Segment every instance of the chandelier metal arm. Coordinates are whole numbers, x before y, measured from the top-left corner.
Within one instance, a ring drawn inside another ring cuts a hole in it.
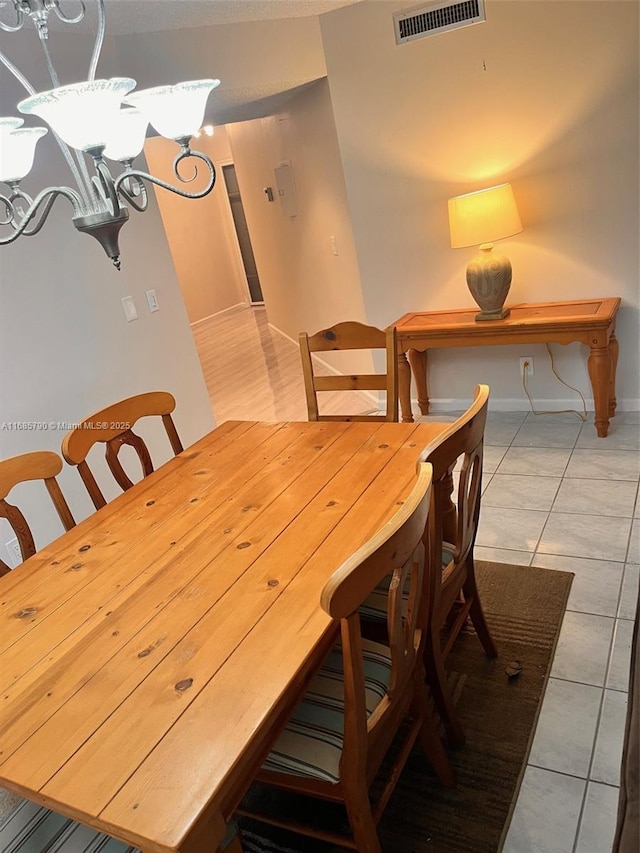
[[[26,199],[30,198],[20,191],[14,191],[10,197],[0,195],[0,200],[4,205],[9,215],[9,219],[1,224],[10,224],[14,230],[8,237],[0,237],[0,245],[10,244],[22,235],[30,236],[38,232],[44,223],[57,197],[61,196],[66,198],[72,204],[75,216],[82,215],[82,200],[76,191],[67,187],[50,187],[41,191],[31,203],[29,207],[22,217],[19,224],[15,224],[15,216],[17,212],[14,203],[18,199]],[[28,227],[33,218],[38,215],[40,217],[34,227],[30,230]],[[40,211],[39,209],[44,201],[44,206]]]
[[[36,95],[36,89],[31,84],[26,77],[8,58],[4,53],[0,51],[0,61],[18,81],[25,89],[29,95]],[[0,27],[9,31],[13,31],[13,28],[8,28],[0,21]]]
[[[209,172],[209,180],[205,188],[198,192],[189,192],[167,182],[148,173],[137,170],[131,170],[123,173],[116,178],[114,184],[116,191],[127,198],[127,192],[123,188],[124,181],[132,177],[147,181],[185,198],[196,199],[206,196],[214,186],[216,178],[216,170],[210,158],[201,152],[192,150],[183,145],[183,149],[174,161],[173,167],[175,175],[184,183],[191,183],[197,175],[197,168],[192,177],[187,179],[182,178],[178,171],[178,164],[186,158],[193,157],[202,161],[206,164]]]
[[[124,176],[126,178],[119,184],[118,191],[121,196],[138,212],[145,212],[148,206],[148,198],[146,189],[143,182],[139,176],[133,174],[130,168]]]
[[[95,77],[97,66],[101,52],[105,33],[106,26],[105,19],[104,0],[98,0],[98,27],[92,56],[89,67],[88,80],[93,81]],[[84,3],[82,3],[83,9],[83,18],[84,16]]]
[[[22,27],[24,23],[24,14],[22,10],[18,7],[14,5],[14,10],[16,14],[16,24],[14,25],[7,24],[0,20],[0,29],[1,29],[7,32],[15,32],[19,31]]]
[[[74,17],[68,17],[61,11],[57,1],[53,6],[53,10],[58,18],[65,23],[69,23],[71,24],[78,23],[84,18],[86,11],[85,3],[79,0],[81,9],[79,13]]]
[[[94,164],[97,175],[94,179],[94,185],[97,189],[100,197],[109,209],[111,213],[115,215],[119,211],[120,205],[118,200],[116,186],[112,175],[107,165],[102,157],[101,149],[94,157]]]

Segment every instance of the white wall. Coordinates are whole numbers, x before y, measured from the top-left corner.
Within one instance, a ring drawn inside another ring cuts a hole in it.
[[[511,260],[515,274],[508,303],[575,299],[619,295],[623,300],[618,326],[621,351],[618,373],[619,405],[636,410],[640,402],[638,331],[638,3],[628,2],[559,2],[486,0],[487,22],[396,47],[391,14],[411,4],[379,0],[357,4],[320,17],[326,61],[368,320],[382,326],[408,311],[475,306],[465,286],[465,266],[475,250],[449,248],[447,198],[507,180],[513,184],[525,231],[497,245]],[[431,397],[459,404],[478,380],[491,384],[493,405],[529,407],[519,382],[518,355],[534,355],[536,372],[530,387],[538,401],[558,405],[573,397],[552,378],[544,346],[473,350],[446,350],[432,355]],[[591,398],[583,346],[555,347],[561,373]]]
[[[177,397],[176,425],[186,447],[213,427],[213,417],[184,306],[152,191],[148,213],[133,213],[121,233],[122,271],[118,274],[95,239],[74,230],[69,204],[60,199],[39,235],[0,248],[0,426],[14,422],[76,422],[105,405],[144,390],[169,389]],[[66,429],[14,430],[0,427],[0,459],[37,448],[58,451]],[[24,182],[24,188],[34,194],[45,185],[70,182],[66,167],[46,137],[40,143],[35,170]],[[62,530],[44,492],[33,486],[25,503],[40,548]],[[60,483],[78,520],[93,510],[75,470],[66,469]],[[154,459],[160,464],[172,454],[161,427],[145,430]],[[133,295],[140,319],[126,323],[120,298]],[[150,315],[143,294],[148,287],[156,289],[161,310]],[[33,55],[17,57],[15,47],[11,56],[28,70]],[[3,559],[7,530],[0,530],[0,547]],[[69,49],[67,59],[73,64],[77,58]]]
[[[361,284],[327,81],[321,80],[287,103],[287,112],[272,117],[229,125],[228,132],[270,323],[297,342],[299,331],[313,332],[342,320],[365,321]],[[273,169],[284,162],[290,162],[296,190],[298,213],[292,217],[284,216],[278,196]],[[353,364],[352,369],[370,369],[370,356],[359,357],[356,361],[327,356],[335,364]],[[269,186],[274,189],[274,202],[267,202],[263,189]],[[337,255],[333,252],[331,237],[335,238]]]
[[[244,275],[222,170],[221,163],[232,159],[225,127],[217,127],[213,137],[202,136],[192,142],[192,148],[206,153],[214,164],[217,174],[213,190],[202,199],[186,199],[162,188],[154,187],[162,219],[190,322],[194,323],[238,304],[248,302],[246,279]],[[152,174],[188,192],[193,192],[203,185],[208,174],[203,164],[196,161],[184,161],[178,169],[186,179],[192,176],[195,163],[199,175],[195,183],[181,185],[173,171],[173,160],[179,150],[175,142],[159,137],[146,140],[145,155]]]

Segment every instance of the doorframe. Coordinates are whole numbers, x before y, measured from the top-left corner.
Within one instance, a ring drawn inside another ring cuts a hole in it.
[[[232,240],[234,247],[235,261],[237,269],[240,273],[240,277],[244,285],[246,299],[247,303],[250,307],[257,306],[264,306],[265,302],[256,302],[252,301],[247,277],[234,219],[223,169],[224,166],[235,166],[235,161],[231,158],[222,159],[217,161],[220,176],[224,185],[224,192],[227,217],[232,233]]]

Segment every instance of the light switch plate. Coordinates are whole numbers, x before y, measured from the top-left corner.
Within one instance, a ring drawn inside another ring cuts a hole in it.
[[[137,310],[132,296],[128,296],[121,299],[125,316],[128,323],[138,318]]]
[[[159,310],[159,305],[155,289],[152,289],[145,291],[146,300],[148,305],[149,312],[155,312]]]

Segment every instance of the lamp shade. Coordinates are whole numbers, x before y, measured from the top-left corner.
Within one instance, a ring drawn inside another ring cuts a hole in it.
[[[106,143],[104,154],[109,159],[122,162],[132,160],[143,150],[148,123],[147,118],[137,109],[133,107],[125,107],[120,109],[110,130]]]
[[[39,139],[49,131],[43,127],[21,128],[22,120],[18,119],[0,119],[0,182],[18,182],[29,173],[33,165],[36,145]],[[8,123],[13,121],[13,126]]]
[[[188,81],[172,86],[162,86],[135,92],[126,98],[125,102],[138,108],[161,136],[174,140],[192,137],[201,126],[208,96],[211,90],[221,83],[215,78],[195,81]]]
[[[451,245],[453,249],[486,243],[513,235],[522,231],[522,227],[511,184],[506,183],[500,185],[449,199],[448,205]]]
[[[31,96],[18,104],[18,109],[24,114],[35,114],[46,121],[54,131],[70,146],[83,151],[105,145],[110,135],[110,129],[117,116],[123,97],[135,87],[135,80],[128,78],[113,78],[106,80],[87,81],[61,87]]]

